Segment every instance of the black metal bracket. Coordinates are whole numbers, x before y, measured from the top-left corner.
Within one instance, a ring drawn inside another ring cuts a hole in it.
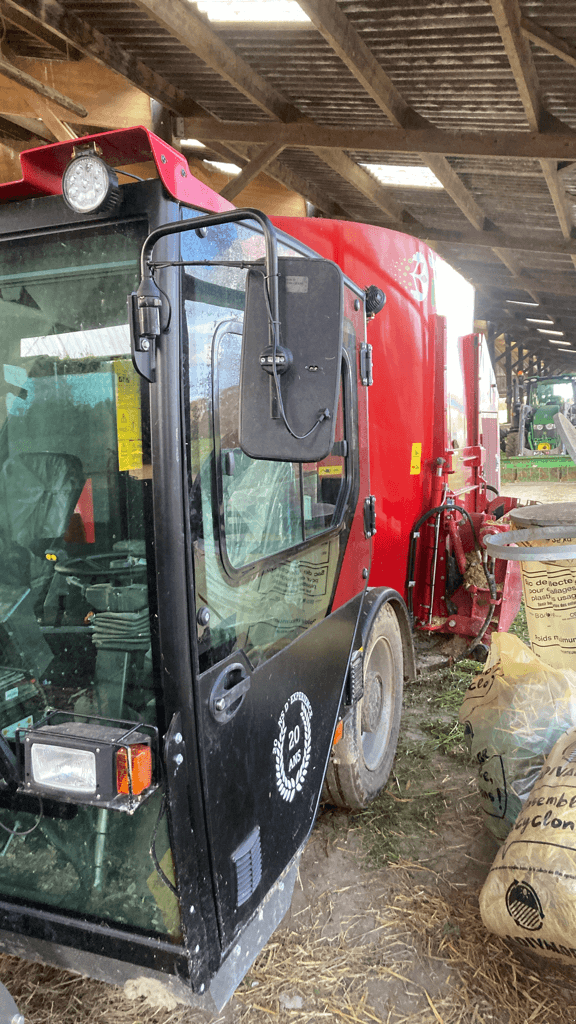
[[[371,386],[373,383],[373,375],[372,371],[373,365],[372,355],[373,349],[371,345],[365,342],[363,342],[360,347],[360,372],[361,382],[363,386]]]
[[[366,539],[370,538],[376,534],[376,497],[373,495],[369,495],[364,502],[364,531]]]

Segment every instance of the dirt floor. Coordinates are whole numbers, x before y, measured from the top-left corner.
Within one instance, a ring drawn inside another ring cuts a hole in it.
[[[574,1024],[576,1020],[576,974],[573,969],[521,953],[484,929],[478,911],[478,895],[498,847],[481,823],[474,769],[469,763],[457,714],[465,687],[481,667],[464,662],[459,668],[422,675],[407,688],[400,744],[393,772],[385,791],[365,812],[351,813],[323,807],[304,855],[290,913],[256,962],[229,1005],[218,1015],[179,1006],[163,1007],[141,995],[130,999],[123,991],[52,969],[0,955],[0,978],[9,988],[29,1024],[271,1024],[483,1024]],[[539,500],[568,500],[566,485],[544,485],[549,493],[539,496],[533,483],[524,497]]]

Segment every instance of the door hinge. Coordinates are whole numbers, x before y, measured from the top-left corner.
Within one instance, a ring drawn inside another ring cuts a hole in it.
[[[365,537],[368,539],[376,534],[376,497],[371,495],[365,499],[364,506],[364,527]]]
[[[360,347],[360,370],[361,382],[363,386],[371,386],[373,382],[372,365],[373,367],[372,356],[372,346],[364,341]]]

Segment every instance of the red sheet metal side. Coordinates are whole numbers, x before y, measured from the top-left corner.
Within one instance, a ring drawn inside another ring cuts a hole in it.
[[[197,179],[191,174],[185,157],[142,126],[102,133],[23,151],[20,155],[23,177],[18,181],[0,185],[0,203],[48,195],[58,195],[62,193],[61,177],[75,146],[96,142],[101,149],[104,160],[112,167],[116,167],[154,160],[159,175],[167,191],[177,200],[210,212],[219,212],[234,209],[233,205]]]
[[[385,308],[367,327],[367,340],[373,346],[374,384],[369,390],[370,424],[370,492],[376,496],[377,533],[374,539],[374,554],[369,582],[371,586],[390,585],[404,594],[410,532],[413,524],[423,510],[430,507],[434,477],[434,335],[428,329],[434,304],[433,269],[437,256],[417,240],[393,231],[361,224],[331,221],[322,219],[272,218],[278,227],[304,242],[323,256],[334,260],[355,283],[362,287],[374,284],[383,289],[387,297]],[[362,505],[365,494],[361,492],[358,502]]]

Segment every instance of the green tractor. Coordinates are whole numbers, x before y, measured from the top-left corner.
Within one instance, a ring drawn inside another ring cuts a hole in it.
[[[554,420],[556,413],[563,413],[571,422],[576,424],[576,374],[560,374],[552,377],[536,377],[516,378],[515,398],[512,423],[502,431],[502,451],[509,457],[536,457],[545,458],[553,456],[566,457],[566,452]]]

